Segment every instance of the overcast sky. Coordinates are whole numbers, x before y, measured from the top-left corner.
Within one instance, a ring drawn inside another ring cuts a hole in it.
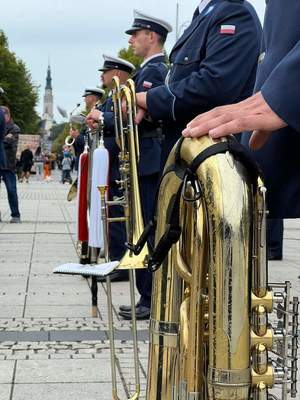
[[[5,2],[5,6],[1,8],[1,27],[8,37],[10,49],[16,53],[26,64],[31,73],[34,83],[40,87],[38,112],[41,113],[42,107],[48,58],[50,59],[55,107],[59,105],[70,111],[77,103],[82,101],[81,95],[86,87],[94,87],[100,84],[98,69],[102,62],[102,54],[116,55],[119,49],[127,46],[128,36],[123,33],[132,24],[134,8],[164,19],[172,24],[175,30],[176,12],[176,0],[116,0],[112,1],[94,0],[15,0]],[[199,0],[179,0],[180,10],[180,24],[183,28],[186,22],[190,20]],[[265,4],[264,0],[249,0],[255,7],[262,21]],[[166,47],[170,51],[175,41],[175,32],[169,35]],[[55,111],[55,117],[59,122],[60,118]]]

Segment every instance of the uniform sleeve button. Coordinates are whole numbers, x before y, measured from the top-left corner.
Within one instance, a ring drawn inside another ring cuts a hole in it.
[[[184,59],[184,61],[188,61],[190,59],[186,56]]]

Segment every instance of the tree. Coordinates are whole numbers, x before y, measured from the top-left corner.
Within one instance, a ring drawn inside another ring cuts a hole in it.
[[[118,56],[121,58],[130,62],[137,68],[139,67],[143,60],[143,58],[135,55],[134,54],[131,46],[130,46],[126,49],[127,48],[123,48],[119,51]]]
[[[69,131],[70,127],[69,123],[61,123],[55,127],[54,132],[52,127],[52,136],[51,134],[53,141],[51,151],[56,154],[60,153],[65,142],[65,138],[69,135]],[[54,139],[53,135],[54,136],[56,137]]]
[[[38,99],[38,88],[33,84],[31,76],[24,62],[20,59],[14,53],[9,50],[8,41],[3,31],[0,30],[0,86],[5,90],[5,95],[2,95],[0,99],[1,104],[8,106],[10,108],[14,121],[20,126],[22,133],[35,134],[38,132],[39,118],[35,110]]]

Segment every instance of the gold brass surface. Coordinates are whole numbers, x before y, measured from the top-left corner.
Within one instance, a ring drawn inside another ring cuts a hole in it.
[[[252,384],[255,388],[256,387],[261,383],[264,383],[266,386],[270,388],[274,386],[274,381],[275,379],[274,374],[274,370],[272,365],[268,365],[266,373],[261,375],[254,371],[254,369],[252,369]]]
[[[258,307],[259,306],[264,306],[267,312],[270,313],[272,312],[274,307],[274,303],[273,292],[269,291],[268,291],[264,297],[258,297],[253,293],[252,292],[251,301],[252,307],[253,309]]]
[[[257,335],[252,329],[251,332],[251,347],[253,348],[260,344],[261,344],[265,345],[268,350],[272,349],[274,342],[274,333],[272,328],[268,328],[265,334],[266,335],[261,336]]]
[[[215,144],[209,136],[196,139],[183,139],[180,150],[175,146],[168,159],[159,190],[156,220],[157,224],[155,241],[156,246],[169,228],[170,217],[178,219],[181,232],[179,240],[174,244],[159,268],[154,274],[151,313],[148,375],[146,400],[267,400],[275,397],[268,391],[276,384],[282,384],[282,396],[277,400],[287,400],[289,386],[296,392],[297,334],[293,334],[293,362],[289,372],[288,363],[288,332],[291,326],[297,331],[298,306],[294,306],[294,314],[290,310],[288,283],[269,285],[267,277],[266,210],[266,190],[261,179],[254,178],[238,160],[228,153],[217,154],[205,159],[194,174],[185,174],[181,166],[188,166],[203,152]],[[274,331],[269,322],[270,313],[280,321]],[[175,157],[181,161],[174,168]],[[179,214],[174,217],[174,208]],[[293,314],[293,323],[289,317]],[[284,316],[284,325],[280,319]]]
[[[181,238],[169,253],[161,267],[154,275],[151,316],[152,321],[164,321],[169,324],[179,324],[180,328],[176,336],[177,348],[165,346],[162,338],[158,341],[152,325],[150,329],[151,333],[147,390],[147,400],[173,400],[174,393],[180,393],[179,399],[183,399],[182,388],[186,387],[186,399],[193,398],[216,400],[234,399],[243,400],[249,399],[250,381],[250,339],[248,286],[249,266],[251,258],[250,242],[252,213],[252,195],[247,173],[241,164],[236,162],[230,154],[220,154],[208,159],[198,168],[197,175],[203,194],[202,199],[188,203],[181,199],[180,208],[180,224],[182,228]],[[173,171],[164,176],[159,193],[156,239],[156,244],[165,232],[167,216],[182,181]],[[181,148],[181,158],[189,164],[200,152],[214,144],[210,138],[204,137],[200,139],[185,139]],[[174,162],[174,150],[168,160],[166,168]]]
[[[124,210],[124,215],[127,234],[127,242],[136,244],[144,229],[144,226],[140,196],[138,173],[139,147],[138,132],[138,128],[135,122],[136,110],[136,99],[134,81],[128,80],[125,85],[120,85],[119,77],[113,77],[113,103],[115,123],[116,140],[120,148],[119,163],[120,161],[121,188],[123,192],[125,200],[120,202]],[[116,269],[124,270],[128,270],[146,268],[144,261],[148,253],[147,246],[145,246],[139,255],[134,255],[131,250],[127,250]],[[126,118],[124,119],[122,113],[122,100],[126,105]],[[124,220],[110,218],[108,222],[119,222]]]

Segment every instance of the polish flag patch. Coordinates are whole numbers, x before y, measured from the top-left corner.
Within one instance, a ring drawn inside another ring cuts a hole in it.
[[[144,81],[143,83],[143,87],[148,89],[152,88],[153,84],[153,83],[148,81]]]
[[[236,26],[234,25],[221,25],[220,32],[220,34],[234,35],[236,32]]]

